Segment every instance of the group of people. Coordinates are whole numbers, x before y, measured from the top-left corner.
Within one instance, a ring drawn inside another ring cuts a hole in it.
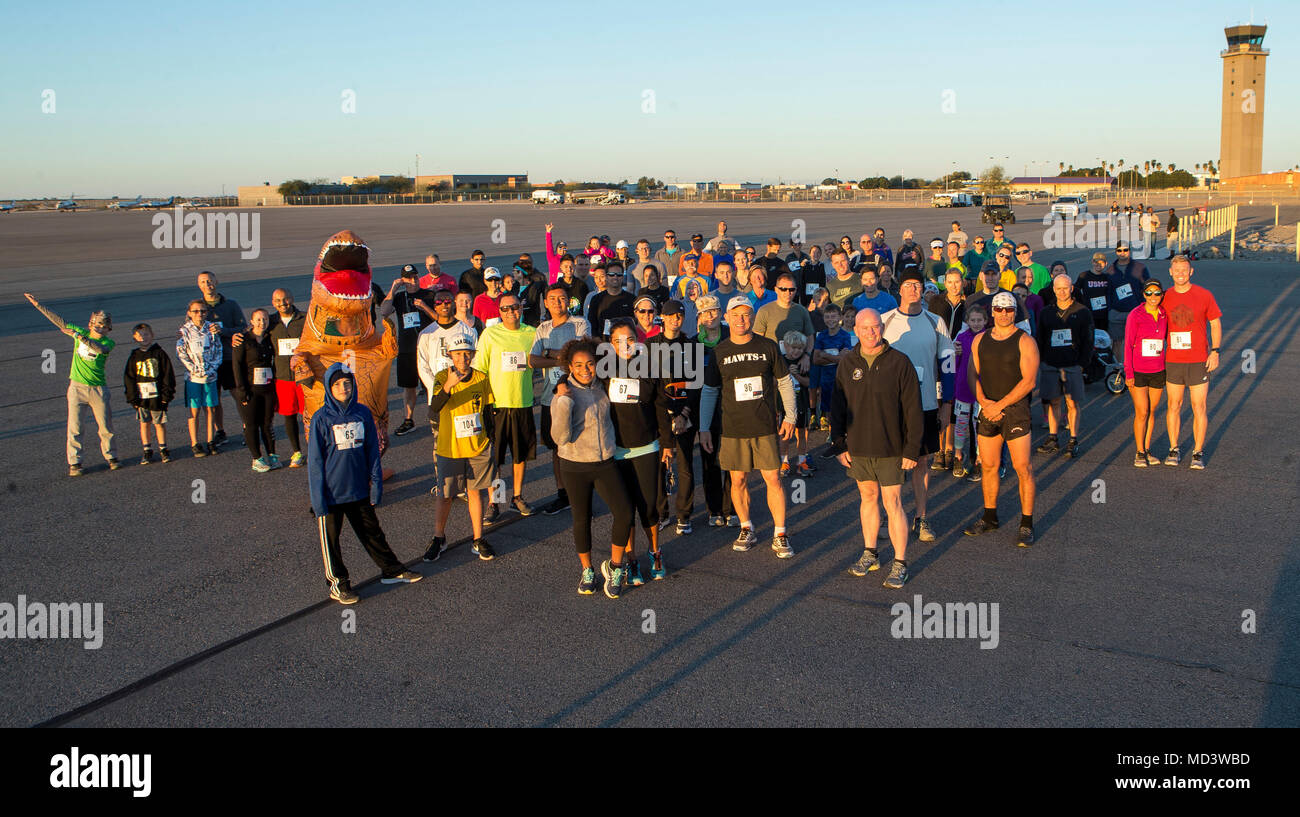
[[[483,532],[505,513],[572,513],[581,593],[619,598],[624,588],[667,577],[660,532],[675,522],[678,536],[693,533],[697,447],[709,526],[737,528],[732,550],[746,552],[758,544],[748,476],[756,470],[764,483],[776,557],[792,558],[783,477],[811,475],[809,431],[829,431],[826,459],[837,458],[859,489],[864,552],[850,572],[862,576],[883,566],[876,543],[888,538],[894,555],[884,586],[900,589],[908,579],[907,539],[936,540],[927,515],[931,473],[946,471],[982,483],[983,512],[964,532],[981,536],[999,528],[996,498],[1008,463],[1017,473],[1020,504],[1017,544],[1034,543],[1030,402],[1037,389],[1050,433],[1037,452],[1078,457],[1084,368],[1095,354],[1095,331],[1115,325],[1135,414],[1136,467],[1160,462],[1150,455],[1154,411],[1167,387],[1168,466],[1180,464],[1180,410],[1188,391],[1194,414],[1192,468],[1203,468],[1208,384],[1222,340],[1221,313],[1208,291],[1191,284],[1191,261],[1180,255],[1171,262],[1172,289],[1165,291],[1121,241],[1112,260],[1097,252],[1088,271],[1072,278],[1063,262],[1036,264],[1029,244],[1010,241],[1000,223],[972,239],[958,224],[924,250],[908,229],[897,247],[888,246],[884,229],[820,246],[769,238],[762,248],[741,246],[722,221],[713,237],[694,234],[685,248],[668,229],[662,247],[592,236],[576,254],[546,226],[545,272],[525,253],[504,273],[476,250],[458,279],[442,272],[438,255],[427,255],[423,272],[408,264],[387,290],[373,286],[372,320],[397,336],[396,378],[405,411],[396,435],[417,431],[416,404],[425,396],[436,464],[434,534],[423,559],[436,561],[448,546],[446,527],[456,500],[466,503],[478,558],[496,557]],[[245,315],[205,271],[176,339],[194,457],[214,455],[225,438],[220,392],[231,391],[244,421],[244,439],[258,473],[280,467],[272,417],[282,415],[293,467],[307,464],[332,599],[355,603],[338,550],[338,527],[346,516],[389,582],[419,580],[392,555],[373,510],[383,490],[374,418],[355,398],[356,384],[346,366],[331,367],[324,378],[326,419],[312,422],[305,452],[300,433],[303,393],[289,364],[305,321],[285,288],[272,293],[272,307]],[[28,296],[76,344],[69,390],[68,461],[71,475],[81,474],[81,407],[88,403],[96,415],[105,459],[117,469],[104,371],[112,317],[96,311],[85,328],[68,324]],[[145,465],[153,460],[149,430],[167,462],[166,409],[177,393],[172,364],[147,324],[139,324],[125,374],[126,400],[138,410]],[[551,453],[557,496],[541,509],[526,501],[527,463],[536,459],[538,436]],[[592,558],[593,496],[610,508],[610,556],[597,565]],[[915,514],[903,513],[903,482],[912,484]],[[495,477],[510,459],[510,484]],[[637,527],[645,543],[638,560]]]

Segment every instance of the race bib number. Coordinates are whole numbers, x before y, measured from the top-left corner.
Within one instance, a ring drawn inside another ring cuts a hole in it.
[[[796,380],[793,380],[793,389],[795,394],[799,393],[801,389],[800,383]]]
[[[83,341],[78,343],[77,348],[79,355],[85,360],[93,362],[98,356],[98,352],[88,344]]]
[[[1164,351],[1164,343],[1163,339],[1153,338],[1148,338],[1142,340],[1142,355],[1145,357],[1158,357]]]
[[[360,447],[364,444],[364,424],[358,421],[348,423],[332,425],[332,430],[336,448],[340,450],[347,450]]]
[[[632,378],[611,378],[609,387],[610,402],[629,404],[638,402],[640,397],[639,390],[640,384],[639,380]]]
[[[563,369],[558,366],[547,369],[547,380],[552,388],[559,382],[564,375]]]
[[[526,367],[526,362],[524,353],[515,351],[503,351],[501,354],[501,366],[504,372],[518,372],[523,371]]]
[[[1101,311],[1107,308],[1107,299],[1103,296],[1091,298],[1089,302],[1092,311]]]
[[[278,340],[277,345],[278,355],[283,356],[291,356],[295,354],[301,338],[283,338]]]
[[[819,285],[815,283],[805,283],[805,289],[806,295],[810,296],[815,294],[816,291],[819,287]]]
[[[1072,332],[1068,329],[1060,329],[1052,331],[1050,339],[1051,346],[1056,347],[1067,347],[1072,345]]]
[[[1116,288],[1116,298],[1122,300],[1131,297],[1133,293],[1132,288],[1130,284],[1124,284]]]
[[[407,312],[402,315],[402,327],[404,330],[415,329],[419,328],[420,322],[420,317],[418,312]]]
[[[270,367],[256,367],[253,371],[253,384],[258,386],[267,385],[272,381],[273,375],[273,369]]]
[[[796,260],[788,263],[788,267],[791,271],[795,271],[800,270],[801,266],[800,262]]]
[[[834,357],[838,357],[841,350],[837,348],[828,348],[823,350],[824,353],[830,356]]]
[[[1191,331],[1183,331],[1181,332],[1169,332],[1169,348],[1175,350],[1190,350],[1192,347]]]
[[[470,438],[474,438],[480,435],[482,431],[482,425],[480,413],[476,412],[469,415],[460,415],[453,418],[454,429],[455,437],[459,439]]]
[[[612,319],[605,319],[604,326],[604,330],[602,334],[608,337],[610,334],[612,326]]]
[[[158,393],[157,384],[153,382],[139,382],[137,384],[139,395],[142,399],[150,399],[156,397]]]
[[[763,379],[761,375],[757,376],[739,378],[734,381],[735,387],[735,394],[736,400],[741,402],[756,400],[763,397]]]

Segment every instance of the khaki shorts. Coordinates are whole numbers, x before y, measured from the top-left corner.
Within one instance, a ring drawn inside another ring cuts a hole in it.
[[[848,475],[857,482],[874,482],[883,487],[901,485],[904,480],[904,472],[902,468],[902,457],[887,457],[883,458],[865,457],[851,457],[850,464],[847,470]]]
[[[777,436],[773,434],[756,438],[732,438],[724,436],[720,438],[718,453],[718,461],[721,468],[726,471],[747,472],[756,470],[763,471],[775,471],[780,469],[780,456]]]
[[[437,482],[441,489],[443,497],[450,498],[455,497],[463,490],[490,490],[495,469],[490,445],[477,455],[467,458],[438,457],[436,462]]]

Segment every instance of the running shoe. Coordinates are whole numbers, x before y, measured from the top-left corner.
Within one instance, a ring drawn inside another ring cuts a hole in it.
[[[973,468],[968,473],[966,477],[969,482],[974,483],[978,483],[982,482],[982,467],[977,461]]]
[[[638,560],[632,559],[627,562],[626,567],[626,580],[633,586],[641,586],[645,584],[645,579],[642,575]]]
[[[733,514],[727,517],[727,527],[740,527],[740,522],[738,516]]]
[[[830,424],[829,419],[823,416],[820,419],[819,427],[821,431],[830,431]]]
[[[1007,466],[1004,464],[999,466],[998,473],[999,479],[1005,479],[1007,471]]]
[[[275,454],[270,454],[268,461],[272,471],[283,467],[280,458]]]
[[[220,452],[218,445],[214,442],[209,442],[206,447],[207,453],[211,456],[217,456]]]
[[[399,436],[403,436],[414,430],[414,423],[410,417],[404,419],[402,423],[395,429],[395,435]]]
[[[428,562],[433,562],[437,560],[446,549],[447,539],[442,536],[435,536],[430,540],[430,544],[423,557],[423,561]]]
[[[967,476],[968,472],[965,467],[964,460],[957,460],[952,471],[953,478],[961,479]]]
[[[660,531],[664,530],[666,528],[671,524],[673,524],[673,519],[665,517],[659,521],[657,526]]]
[[[484,525],[491,525],[497,522],[500,517],[500,512],[495,503],[489,503],[482,520]]]
[[[1153,467],[1157,467],[1161,465],[1161,460],[1148,451],[1146,455],[1148,464]]]
[[[1172,448],[1164,461],[1164,465],[1168,466],[1177,467],[1181,461],[1181,451],[1177,448]]]
[[[1077,439],[1071,438],[1065,448],[1063,456],[1068,459],[1073,459],[1078,457],[1080,453],[1079,446]]]
[[[69,477],[77,477],[83,475],[83,471],[81,465],[73,463],[69,465]]]
[[[570,507],[570,503],[567,496],[558,496],[543,508],[543,513],[547,515],[555,515]]]
[[[736,539],[733,543],[732,550],[738,552],[746,552],[752,549],[756,544],[756,538],[752,529],[746,527],[742,527]]]
[[[292,468],[302,468],[305,464],[305,457],[299,450],[291,456],[289,467]]]
[[[913,528],[913,532],[921,542],[934,542],[936,537],[928,523],[923,517],[917,517],[914,521]]]
[[[520,496],[515,496],[512,501],[514,508],[518,511],[521,516],[526,517],[533,515],[535,512],[533,508]]]
[[[203,444],[192,445],[192,455],[196,458],[202,458],[208,456],[207,451]]]
[[[964,534],[968,536],[979,536],[996,530],[1000,527],[998,523],[991,523],[981,517],[973,524],[964,530]]]
[[[605,560],[601,566],[602,573],[605,577],[604,588],[605,595],[612,600],[616,600],[620,597],[626,578],[625,569],[622,565],[614,566],[610,564],[609,560]]]
[[[212,440],[210,444],[220,445],[227,441],[227,436],[224,430],[218,430]]]
[[[679,535],[689,535],[693,533],[692,525],[689,519],[685,520],[678,520],[676,526],[676,533]]]
[[[1028,547],[1032,545],[1034,541],[1034,532],[1033,528],[1029,526],[1021,525],[1018,532],[1017,543],[1018,547]]]
[[[726,525],[726,521],[721,515],[711,515],[709,519],[709,526],[722,527]]]
[[[931,457],[930,471],[941,471],[945,470],[943,456],[940,454],[936,454]]]
[[[160,461],[163,463],[169,463],[171,460],[169,449],[165,447],[160,449]]]
[[[850,567],[848,571],[852,575],[860,577],[864,576],[869,572],[879,570],[879,555],[869,550],[865,549],[859,560]]]
[[[349,605],[356,604],[359,600],[359,596],[348,587],[342,585],[338,587],[332,587],[329,594],[329,598],[345,605]]]
[[[779,476],[783,479],[789,478],[792,469],[788,462],[783,462],[780,467]]]
[[[152,450],[146,447],[143,451],[139,464],[143,466],[151,464],[152,460]]]
[[[1144,468],[1148,467],[1148,463],[1147,454],[1144,452],[1138,452],[1135,456],[1133,465],[1137,468]]]
[[[787,559],[794,556],[795,552],[790,545],[786,534],[779,534],[774,536],[771,547],[776,554],[778,558]]]
[[[1042,454],[1053,454],[1061,450],[1056,435],[1049,435],[1045,441],[1036,448],[1037,453]]]
[[[270,471],[272,466],[263,458],[252,459],[251,467],[254,472],[263,473]]]
[[[663,557],[661,552],[655,552],[651,554],[652,558],[652,564],[650,572],[652,581],[660,581],[665,579],[667,574],[664,566]]]
[[[584,568],[581,575],[580,582],[578,586],[578,593],[582,595],[593,595],[596,591],[596,582],[594,570],[590,568]]]
[[[415,583],[422,580],[423,575],[410,571],[403,571],[393,576],[388,576],[381,578],[381,584],[387,584]]]
[[[797,475],[805,478],[810,477],[817,469],[813,467],[805,461],[798,464],[795,469]]]
[[[475,539],[471,547],[471,552],[478,556],[479,560],[490,561],[496,556],[495,552],[485,538]]]
[[[882,584],[882,586],[892,589],[902,589],[908,578],[907,567],[896,560],[892,563],[890,572],[888,576]]]
[[[1204,457],[1203,452],[1193,452],[1191,459],[1190,470],[1204,470],[1205,467],[1204,462]]]

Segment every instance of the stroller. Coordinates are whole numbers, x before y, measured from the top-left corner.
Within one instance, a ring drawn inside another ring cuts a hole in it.
[[[1083,368],[1083,377],[1085,385],[1104,379],[1107,390],[1114,394],[1121,394],[1126,388],[1123,365],[1116,361],[1112,348],[1112,339],[1106,331],[1098,329],[1094,331],[1094,351],[1091,359]]]

